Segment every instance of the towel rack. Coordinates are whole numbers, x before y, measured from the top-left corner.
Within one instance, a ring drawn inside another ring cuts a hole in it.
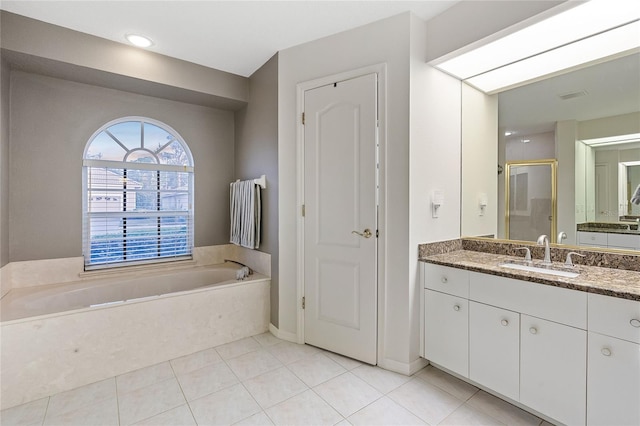
[[[262,189],[266,189],[266,175],[262,174],[260,178],[254,179],[253,180],[254,184],[259,185]],[[241,179],[237,179],[236,182],[239,182],[240,180]]]

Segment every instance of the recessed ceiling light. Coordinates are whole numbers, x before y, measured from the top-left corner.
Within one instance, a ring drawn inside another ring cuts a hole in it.
[[[515,132],[509,131],[507,131],[503,134],[506,136],[510,136]]]
[[[132,44],[138,47],[143,47],[143,48],[152,46],[153,45],[153,41],[149,38],[147,37],[135,34],[126,34],[126,39]]]
[[[530,141],[530,139],[522,139],[521,142],[524,143],[529,143]]]

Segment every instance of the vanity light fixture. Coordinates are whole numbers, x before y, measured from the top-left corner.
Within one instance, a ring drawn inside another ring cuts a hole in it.
[[[589,139],[583,139],[581,140],[584,144],[595,147],[607,146],[619,144],[625,144],[629,143],[640,142],[640,133],[634,133],[636,134],[631,134]]]
[[[510,131],[505,131],[504,135],[506,136],[510,136],[514,134],[514,132]]]
[[[480,42],[430,62],[433,66],[464,81],[488,94],[492,94],[546,77],[563,73],[587,65],[640,51],[640,3],[634,0],[624,0],[613,2],[606,0],[591,0],[583,3],[568,2],[510,28]]]
[[[152,40],[148,37],[136,34],[127,34],[125,37],[130,43],[138,47],[140,47],[144,48],[152,46],[154,44]]]

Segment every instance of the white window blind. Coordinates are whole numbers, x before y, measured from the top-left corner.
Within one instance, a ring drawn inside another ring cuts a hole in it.
[[[90,140],[85,150],[83,165],[84,199],[84,219],[83,228],[85,269],[90,269],[191,258],[193,243],[193,161],[187,145],[174,130],[164,124],[147,118],[127,117],[107,124],[97,131]]]

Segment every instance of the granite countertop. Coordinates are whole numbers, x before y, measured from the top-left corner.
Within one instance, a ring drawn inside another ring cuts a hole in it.
[[[627,234],[640,235],[640,224],[635,222],[589,222],[577,224],[577,231],[605,233]]]
[[[579,277],[571,278],[511,269],[497,266],[501,263],[510,262],[522,263],[524,258],[466,250],[456,250],[441,254],[436,254],[419,258],[420,261],[499,276],[581,291],[640,301],[640,272],[591,266],[577,265],[573,268],[568,268],[558,262],[553,262],[552,269],[572,271],[580,273]],[[542,266],[541,260],[534,260],[533,266]]]
[[[598,227],[586,226],[576,230],[579,232],[589,232],[604,233],[627,234],[636,235],[640,235],[640,230],[636,229],[636,230],[631,229],[613,228],[606,228]]]

